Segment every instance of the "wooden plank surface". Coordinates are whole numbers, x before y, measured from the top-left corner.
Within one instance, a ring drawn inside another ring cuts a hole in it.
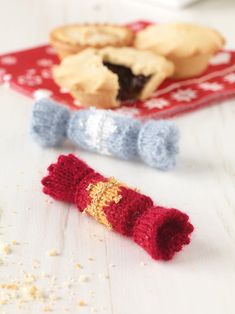
[[[177,168],[165,174],[138,163],[126,162],[77,150],[68,145],[59,149],[42,149],[32,142],[28,134],[28,128],[32,102],[28,99],[2,86],[0,92],[0,207],[1,211],[0,224],[0,235],[2,243],[10,243],[12,254],[0,256],[0,284],[8,283],[16,279],[23,283],[26,272],[38,278],[30,284],[41,291],[46,297],[45,303],[36,300],[21,304],[12,297],[11,303],[0,306],[0,314],[39,314],[51,309],[56,314],[66,313],[149,314],[155,313],[166,314],[196,314],[200,313],[233,314],[235,306],[234,292],[235,288],[235,151],[234,137],[235,131],[235,100],[223,104],[182,116],[174,119],[181,132],[180,155]],[[179,208],[188,213],[195,227],[191,245],[187,247],[169,263],[157,263],[129,240],[105,229],[90,219],[78,213],[75,208],[52,200],[42,194],[40,181],[50,163],[56,160],[58,154],[73,152],[85,160],[92,166],[108,176],[112,175],[132,186],[138,187],[160,204]],[[27,0],[15,1],[11,0],[0,4],[0,51],[4,52],[46,42],[48,32],[56,25],[74,21],[100,21],[125,22],[141,18],[158,21],[183,20],[199,22],[216,27],[222,31],[228,40],[228,47],[235,49],[234,16],[235,4],[233,0],[218,1],[204,1],[193,7],[182,11],[169,11],[152,6],[123,1]],[[56,250],[60,256],[47,256],[50,250]],[[0,292],[0,304],[7,294]],[[78,306],[80,300],[86,302],[85,306]],[[19,244],[11,244],[15,239]]]

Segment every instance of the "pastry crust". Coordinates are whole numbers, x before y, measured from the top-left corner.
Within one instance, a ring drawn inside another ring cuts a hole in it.
[[[134,46],[139,49],[148,50],[164,56],[175,63],[175,69],[174,78],[183,78],[190,77],[201,74],[205,70],[208,65],[208,62],[212,55],[222,48],[225,43],[224,39],[220,33],[210,28],[186,23],[168,23],[170,24],[154,25],[150,26],[137,34],[135,39]]]
[[[143,100],[149,97],[167,77],[171,76],[174,72],[174,67],[173,63],[167,60],[162,56],[156,54],[150,51],[144,51],[138,50],[134,48],[128,47],[124,47],[117,49],[112,47],[108,47],[98,51],[98,54],[102,56],[103,61],[109,62],[113,64],[122,65],[127,67],[131,69],[134,75],[139,75],[150,76],[149,80],[145,85],[139,97],[139,99]]]
[[[142,75],[150,77],[141,92],[138,98],[142,100],[150,96],[153,91],[160,85],[165,78],[171,76],[174,71],[174,67],[172,63],[161,56],[158,56],[154,53],[147,51],[139,51],[134,48],[127,47],[123,48],[117,48],[109,47],[98,50],[90,48],[84,50],[78,54],[69,56],[62,60],[61,64],[53,69],[53,75],[56,82],[60,86],[68,89],[75,98],[79,100],[82,105],[92,105],[101,108],[112,108],[117,107],[121,104],[117,99],[119,88],[118,75],[110,71],[102,62],[109,62],[113,64],[120,65],[130,68],[134,75]]]
[[[89,47],[98,48],[102,48],[108,46],[113,46],[117,47],[128,46],[132,44],[134,37],[134,33],[128,28],[124,26],[115,25],[107,24],[73,24],[59,27],[53,30],[50,34],[50,42],[57,52],[57,53],[61,59],[69,55],[77,53],[82,50]]]
[[[98,55],[95,49],[88,48],[77,54],[69,56],[62,60],[61,64],[53,68],[53,76],[57,84],[69,90],[74,97],[80,101],[82,105],[86,105],[88,106],[93,105],[99,108],[106,108],[108,107],[113,108],[118,106],[116,99],[119,87],[117,75],[108,70],[103,64],[102,57]]]

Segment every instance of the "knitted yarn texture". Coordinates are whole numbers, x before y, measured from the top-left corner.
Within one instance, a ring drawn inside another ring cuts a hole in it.
[[[88,109],[71,112],[66,108],[57,104],[51,100],[45,98],[35,102],[33,107],[30,131],[33,139],[43,146],[50,147],[62,145],[63,141],[67,138],[79,147],[89,151],[112,156],[127,160],[133,160],[138,159],[151,166],[163,170],[167,170],[171,169],[175,166],[178,149],[179,133],[177,128],[172,122],[163,120],[152,120],[142,123],[139,120],[116,113],[110,110],[104,110]]]
[[[154,205],[152,199],[121,183],[114,178],[106,178],[91,168],[81,160],[70,154],[69,156],[61,155],[56,163],[49,166],[48,169],[49,174],[42,179],[43,188],[43,192],[58,200],[74,203],[80,211],[89,215],[109,229],[130,237],[156,260],[169,260],[173,257],[175,253],[181,250],[183,246],[190,243],[190,235],[193,230],[193,225],[189,222],[189,218],[185,213],[173,208],[166,208]]]

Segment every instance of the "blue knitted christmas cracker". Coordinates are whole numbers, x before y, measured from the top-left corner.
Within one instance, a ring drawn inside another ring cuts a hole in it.
[[[59,105],[50,99],[44,98],[35,102],[33,107],[30,131],[34,140],[44,147],[53,147],[62,145],[64,140],[67,138],[74,144],[83,149],[98,153],[117,157],[122,159],[129,160],[139,159],[150,166],[163,170],[167,170],[171,169],[175,166],[178,149],[179,133],[177,128],[172,121],[160,120],[150,120],[144,123],[133,118],[118,114],[110,110],[84,109],[86,110],[69,111],[66,107]]]

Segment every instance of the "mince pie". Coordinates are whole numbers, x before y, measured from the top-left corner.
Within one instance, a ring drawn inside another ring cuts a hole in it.
[[[126,47],[121,48],[108,47],[101,49],[96,49],[88,48],[77,54],[69,56],[63,59],[60,65],[56,66],[53,70],[53,75],[57,84],[64,88],[68,89],[74,98],[78,99],[82,105],[93,106],[100,108],[112,108],[120,106],[121,101],[142,99],[143,100],[149,97],[165,79],[173,74],[174,70],[174,65],[163,57],[159,56],[152,52],[146,51],[140,51],[134,48]]]
[[[219,50],[223,47],[225,40],[219,32],[209,28],[187,23],[168,23],[170,24],[153,25],[149,26],[137,34],[135,39],[134,46],[139,49],[148,50],[164,56],[173,62],[175,66],[174,78],[186,78],[200,75],[207,68],[210,58]]]
[[[62,59],[68,55],[75,54],[84,49],[89,47],[96,48],[102,48],[108,46],[120,47],[124,46],[128,46],[132,44],[134,37],[134,33],[128,28],[124,26],[104,24],[76,24],[72,25],[68,25],[56,28],[50,34],[50,43],[55,49],[58,55]]]

